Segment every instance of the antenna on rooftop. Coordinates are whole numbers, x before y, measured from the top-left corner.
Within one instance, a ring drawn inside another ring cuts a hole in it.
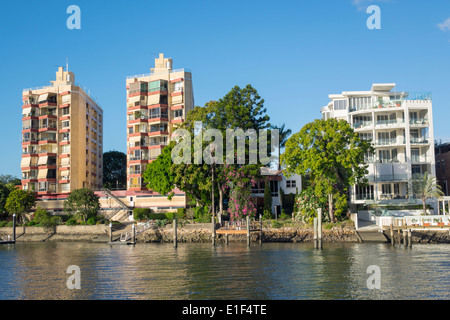
[[[69,70],[68,56],[66,56],[66,72],[70,71]]]

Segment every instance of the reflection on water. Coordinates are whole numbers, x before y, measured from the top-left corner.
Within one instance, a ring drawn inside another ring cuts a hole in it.
[[[400,247],[393,248],[387,244],[324,244],[324,250],[315,250],[312,244],[267,243],[262,246],[255,244],[249,248],[243,243],[220,244],[213,247],[209,244],[180,244],[176,250],[171,244],[139,244],[135,246],[113,246],[97,243],[82,243],[51,242],[47,243],[20,243],[0,246],[0,299],[212,299],[255,299],[260,300],[285,299],[450,299],[450,246],[445,244],[435,245],[415,245],[411,250]],[[69,276],[66,272],[69,265],[78,265],[81,270],[81,290],[69,290],[65,284]],[[366,272],[369,265],[378,265],[381,270],[381,290],[368,290],[366,283],[369,276]]]

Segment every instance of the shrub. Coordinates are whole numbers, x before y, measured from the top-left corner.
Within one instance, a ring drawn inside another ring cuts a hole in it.
[[[278,221],[272,221],[271,226],[274,228],[278,228],[282,227],[282,223]]]
[[[87,220],[87,225],[95,225],[96,223],[96,218],[94,217],[92,217]]]
[[[157,221],[156,219],[155,226],[157,227],[161,227],[165,226],[168,222],[168,220],[164,219],[158,219]]]
[[[71,217],[66,221],[66,225],[70,226],[75,225],[79,224],[78,223],[76,218],[75,217]]]
[[[145,220],[149,218],[149,214],[151,213],[151,209],[149,208],[134,208],[133,211],[133,216],[134,220]]]
[[[186,209],[184,208],[178,208],[176,214],[177,214],[177,218],[180,219],[185,219],[186,217]]]
[[[38,207],[37,207],[36,211],[35,211],[33,220],[34,224],[39,224],[45,220],[50,219],[50,215],[45,209]]]
[[[164,220],[168,219],[167,215],[163,213],[150,213],[147,218],[151,220]]]
[[[287,220],[291,217],[285,213],[284,209],[282,209],[279,219],[282,220]]]
[[[8,221],[0,221],[0,227],[5,227],[7,225]]]
[[[209,211],[208,207],[197,207],[195,208],[194,209],[194,217],[195,217],[194,221],[201,223],[207,223],[211,222],[211,218],[212,216],[210,212]]]
[[[265,209],[264,212],[263,216],[261,217],[265,220],[269,220],[273,218],[272,214],[270,210]]]

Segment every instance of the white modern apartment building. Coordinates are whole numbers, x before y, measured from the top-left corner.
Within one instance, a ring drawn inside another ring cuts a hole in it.
[[[415,202],[412,198],[412,187],[411,183],[413,175],[418,174],[422,175],[426,172],[435,176],[435,161],[431,93],[419,93],[397,92],[395,83],[384,83],[380,84],[373,84],[370,91],[351,91],[328,95],[331,101],[326,106],[321,108],[323,119],[334,118],[347,120],[361,139],[371,140],[376,152],[366,157],[366,163],[368,163],[368,186],[361,186],[355,185],[351,191],[351,200],[352,204]]]

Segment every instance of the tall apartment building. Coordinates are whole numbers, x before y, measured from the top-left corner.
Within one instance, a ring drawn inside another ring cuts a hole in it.
[[[411,181],[414,174],[422,175],[426,172],[435,176],[435,158],[431,93],[418,93],[396,92],[394,83],[373,84],[370,91],[354,91],[328,95],[331,101],[321,109],[323,119],[334,118],[343,119],[349,122],[361,139],[371,140],[375,150],[375,155],[365,157],[368,164],[368,177],[369,185],[365,187],[354,185],[351,194],[351,203],[360,204],[383,201],[387,203],[404,202],[413,202]]]
[[[22,178],[22,188],[26,190],[33,190],[40,196],[69,193],[74,190],[85,187],[95,189],[102,188],[103,120],[103,112],[100,106],[79,86],[75,84],[75,75],[60,67],[56,73],[56,81],[51,81],[52,85],[40,88],[23,90],[22,123],[22,158],[21,162]]]
[[[186,115],[194,106],[194,101],[191,71],[187,69],[172,69],[172,59],[161,54],[155,60],[155,66],[149,74],[131,76],[126,78],[127,100],[127,190],[133,191],[147,190],[142,177],[148,163],[157,158],[163,147],[167,145],[170,140],[171,134],[176,126],[184,121]]]

